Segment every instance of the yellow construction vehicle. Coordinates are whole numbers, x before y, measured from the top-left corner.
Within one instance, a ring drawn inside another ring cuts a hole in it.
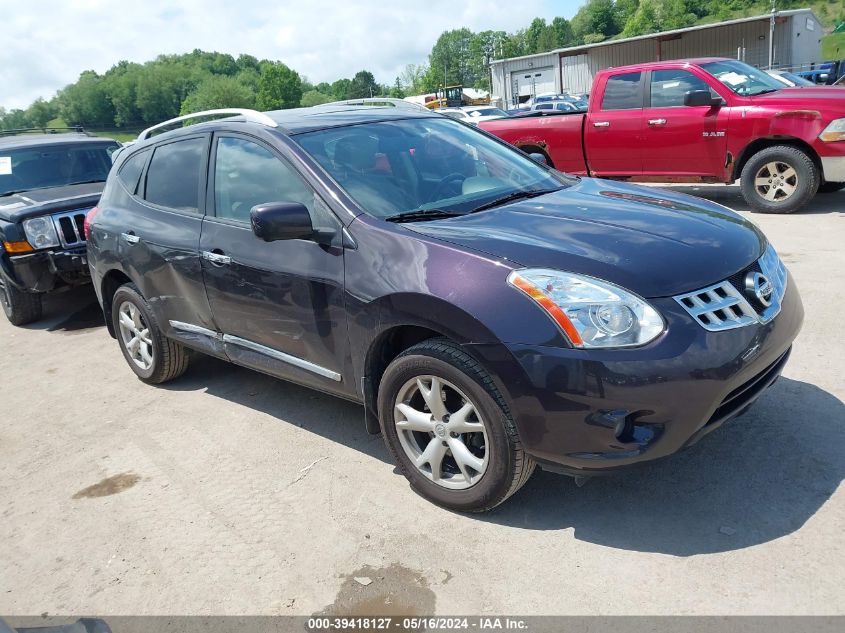
[[[486,105],[490,104],[490,97],[472,98],[465,94],[462,85],[454,85],[438,89],[434,97],[426,99],[425,107],[431,109],[436,109],[457,107],[475,105]]]

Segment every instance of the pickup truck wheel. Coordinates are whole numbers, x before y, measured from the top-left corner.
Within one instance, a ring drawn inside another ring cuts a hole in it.
[[[150,307],[134,284],[127,284],[120,287],[115,294],[112,303],[112,313],[113,325],[122,352],[129,366],[142,381],[151,384],[160,384],[181,376],[187,369],[189,361],[189,352],[181,345],[164,336]]]
[[[809,156],[799,149],[789,146],[774,146],[763,149],[751,157],[745,165],[741,174],[741,190],[746,201],[755,211],[766,213],[786,214],[795,212],[807,203],[819,189],[820,175],[818,168]]]
[[[40,320],[42,316],[42,299],[40,294],[24,292],[14,286],[0,273],[0,303],[7,318],[14,325],[18,326],[25,325]]]
[[[845,183],[841,182],[825,182],[820,185],[818,191],[820,193],[834,193],[839,191],[845,188]]]
[[[490,510],[504,501],[524,485],[534,470],[535,464],[524,452],[506,405],[488,373],[456,344],[443,339],[432,339],[413,346],[396,358],[387,368],[379,388],[379,410],[384,439],[398,466],[415,491],[436,504],[456,511],[479,512]]]

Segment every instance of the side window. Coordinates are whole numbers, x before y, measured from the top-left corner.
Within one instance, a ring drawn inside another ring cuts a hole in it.
[[[143,168],[149,156],[150,151],[147,150],[137,153],[127,159],[122,165],[118,174],[118,178],[128,191],[133,195],[137,193],[138,185]]]
[[[651,75],[650,98],[650,108],[684,107],[684,98],[687,92],[704,90],[710,91],[709,85],[702,79],[688,71],[679,69],[654,70]]]
[[[250,210],[255,205],[271,202],[298,202],[304,204],[314,217],[314,191],[298,176],[294,170],[263,146],[244,139],[232,137],[220,137],[217,142],[214,189],[216,216],[248,223],[250,219]]]
[[[642,109],[642,72],[613,75],[609,78],[605,86],[601,109],[605,111],[610,110]]]
[[[193,138],[162,145],[156,148],[147,171],[145,199],[151,203],[170,208],[194,212],[198,211],[199,184],[206,140],[202,138]]]
[[[549,103],[541,103],[536,106],[537,111],[538,110],[550,110],[553,108],[553,104]]]

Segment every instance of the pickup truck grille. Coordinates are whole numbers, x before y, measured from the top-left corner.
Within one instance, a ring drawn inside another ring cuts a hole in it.
[[[80,210],[75,210],[51,216],[59,237],[61,244],[68,249],[85,245],[84,226],[84,220],[89,209],[82,209]]]
[[[780,312],[781,304],[787,285],[787,275],[785,267],[772,247],[768,247],[763,256],[751,266],[721,282],[693,292],[675,296],[674,299],[707,331],[722,331],[741,327],[756,323],[767,323]],[[755,272],[762,273],[769,280],[773,288],[770,305],[763,306],[745,291],[745,280],[747,275]]]

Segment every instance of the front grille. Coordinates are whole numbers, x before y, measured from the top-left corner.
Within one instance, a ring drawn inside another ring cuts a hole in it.
[[[741,327],[756,323],[767,323],[779,313],[787,282],[786,269],[772,247],[768,247],[764,255],[750,266],[721,282],[693,292],[675,296],[674,298],[702,327],[709,331],[722,331]],[[773,286],[773,290],[770,304],[767,308],[745,294],[745,279],[750,272],[759,272],[766,276]]]
[[[729,393],[724,399],[708,421],[706,426],[731,418],[740,412],[753,402],[760,394],[778,378],[784,367],[791,351],[791,347],[773,363],[742,385]]]
[[[53,215],[52,219],[59,236],[62,245],[67,248],[79,247],[85,245],[84,229],[84,222],[88,209],[82,209]]]

